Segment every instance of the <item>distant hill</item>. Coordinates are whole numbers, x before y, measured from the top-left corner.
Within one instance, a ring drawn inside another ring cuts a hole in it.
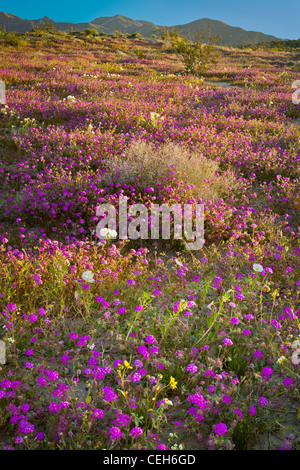
[[[111,34],[115,31],[131,34],[138,32],[145,37],[149,37],[155,33],[159,34],[163,27],[147,21],[141,20],[137,21],[122,15],[116,15],[112,17],[101,17],[87,23],[55,22],[47,17],[34,20],[29,20],[21,18],[9,13],[0,12],[0,26],[7,31],[16,32],[30,32],[34,26],[41,26],[48,23],[52,23],[55,28],[64,32],[70,32],[71,28],[77,31],[83,31],[86,29],[95,29],[106,33]],[[220,21],[204,18],[182,25],[176,25],[168,28],[176,28],[181,35],[192,39],[203,29],[206,31],[209,24],[212,36],[220,35],[222,39],[220,45],[245,45],[250,43],[269,42],[279,40],[275,36],[267,35],[259,32],[251,31],[247,31],[241,28],[232,26]]]
[[[204,18],[182,25],[173,26],[177,29],[179,34],[190,39],[194,39],[198,32],[202,30],[207,31],[208,26],[209,24],[212,36],[219,35],[221,36],[222,40],[219,44],[226,45],[245,45],[250,43],[267,42],[278,40],[275,36],[263,34],[263,33],[252,31],[247,31],[241,28],[231,26],[223,22],[206,18]]]

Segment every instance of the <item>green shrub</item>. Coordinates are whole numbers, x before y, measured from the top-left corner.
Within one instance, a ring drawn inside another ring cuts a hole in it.
[[[95,37],[99,35],[98,31],[95,29],[86,29],[85,32],[86,35],[89,36]]]
[[[13,32],[7,32],[3,29],[1,27],[0,32],[0,38],[4,41],[1,43],[5,46],[9,45],[12,46],[17,46],[24,45],[28,44],[28,41],[26,39],[22,39],[20,36]]]
[[[174,48],[176,53],[180,58],[184,64],[185,70],[191,73],[201,73],[205,72],[210,64],[215,64],[220,54],[216,47],[222,38],[218,35],[212,39],[209,26],[206,39],[204,30],[197,34],[195,42],[191,42],[187,39],[180,36],[176,30],[172,30],[168,31],[164,30],[163,37],[169,41]]]

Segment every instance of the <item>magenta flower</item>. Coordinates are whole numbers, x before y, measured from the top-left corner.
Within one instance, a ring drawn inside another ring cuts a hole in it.
[[[239,418],[242,418],[243,415],[241,411],[239,410],[234,410],[234,414],[235,412]]]
[[[228,430],[227,426],[225,426],[227,425],[223,423],[219,423],[214,426],[214,432],[218,435],[220,436],[226,434]]]
[[[23,412],[21,413],[25,413],[29,411],[30,407],[28,404],[23,404],[20,406],[20,410]]]
[[[247,329],[246,329],[242,331],[242,334],[246,336],[249,336],[251,333],[251,331]]]
[[[16,305],[13,303],[9,302],[7,305],[7,310],[13,312],[16,310]]]
[[[38,274],[34,274],[33,277],[33,278],[36,283],[36,284],[41,285],[43,284],[41,277],[41,275],[37,273]]]
[[[228,338],[224,338],[222,342],[226,345],[233,345],[233,342]]]
[[[255,350],[253,354],[256,358],[260,358],[264,357],[264,355],[261,351],[257,350],[256,351]]]
[[[45,378],[43,377],[38,377],[38,380],[37,381],[39,385],[43,387],[44,386],[45,386],[47,382]]]
[[[159,444],[156,449],[159,450],[167,450],[167,447],[163,444]]]
[[[200,409],[202,409],[206,408],[207,404],[206,400],[204,398],[201,394],[197,392],[198,393],[196,393],[192,395],[188,395],[188,399],[191,403],[196,405]]]
[[[61,360],[63,364],[67,364],[70,359],[68,355],[62,355],[61,358]]]
[[[31,424],[27,421],[23,419],[19,422],[19,428],[21,432],[25,433],[25,434],[34,432],[35,426]]]
[[[150,353],[153,355],[157,355],[159,352],[159,347],[155,346],[152,346],[150,349]]]
[[[79,335],[76,333],[71,333],[69,336],[69,338],[70,340],[77,339]]]
[[[104,411],[101,409],[97,409],[97,408],[93,410],[93,416],[98,419],[101,418],[105,417],[104,416]]]
[[[273,369],[269,367],[264,367],[261,372],[261,376],[265,377],[271,375],[273,373]]]
[[[223,398],[222,397],[224,403],[229,404],[230,404],[232,400],[231,397],[224,395]]]
[[[113,391],[108,391],[110,392],[105,393],[104,400],[108,402],[115,401],[116,401],[118,397],[117,396]]]
[[[141,376],[141,375],[136,372],[134,373],[129,377],[131,382],[135,382],[138,383],[140,382],[142,377]]]
[[[186,368],[187,371],[192,373],[196,373],[198,369],[196,365],[192,364],[188,364]]]
[[[267,406],[269,402],[268,399],[267,399],[264,397],[260,397],[259,396],[258,401],[261,406]]]
[[[136,306],[135,311],[137,312],[143,310],[144,307],[140,306]]]
[[[109,432],[111,436],[112,440],[117,440],[121,438],[122,434],[121,430],[119,428],[115,427],[111,427],[109,430]]]
[[[137,426],[135,426],[131,431],[132,436],[137,437],[144,433],[143,429]]]
[[[156,342],[156,338],[152,335],[148,335],[147,337],[146,335],[145,341],[149,344],[154,344]]]
[[[30,362],[26,362],[25,365],[26,368],[31,369],[34,367],[34,364]]]

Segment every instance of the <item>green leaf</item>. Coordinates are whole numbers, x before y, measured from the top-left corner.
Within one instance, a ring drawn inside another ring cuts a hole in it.
[[[85,401],[87,405],[91,402],[91,396],[89,396],[91,395],[87,396],[86,401]]]

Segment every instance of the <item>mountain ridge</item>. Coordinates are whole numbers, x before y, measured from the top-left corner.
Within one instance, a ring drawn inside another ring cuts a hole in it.
[[[170,26],[157,25],[149,21],[143,20],[137,20],[118,14],[111,17],[100,17],[88,22],[75,23],[69,22],[56,22],[45,15],[43,18],[30,20],[19,17],[11,13],[0,12],[0,26],[7,31],[20,33],[29,32],[36,26],[41,26],[50,22],[57,29],[64,32],[70,32],[72,28],[82,32],[86,29],[94,29],[111,35],[115,30],[125,33],[131,34],[138,32],[145,37],[149,37],[165,28],[170,29],[177,29],[179,34],[190,39],[195,39],[195,36],[203,29],[206,31],[209,24],[212,36],[217,35],[221,36],[220,44],[232,46],[237,45],[243,45],[255,42],[270,42],[276,40],[283,39],[275,36],[253,31],[248,31],[239,27],[229,25],[224,22],[207,18],[198,19],[185,24]]]

